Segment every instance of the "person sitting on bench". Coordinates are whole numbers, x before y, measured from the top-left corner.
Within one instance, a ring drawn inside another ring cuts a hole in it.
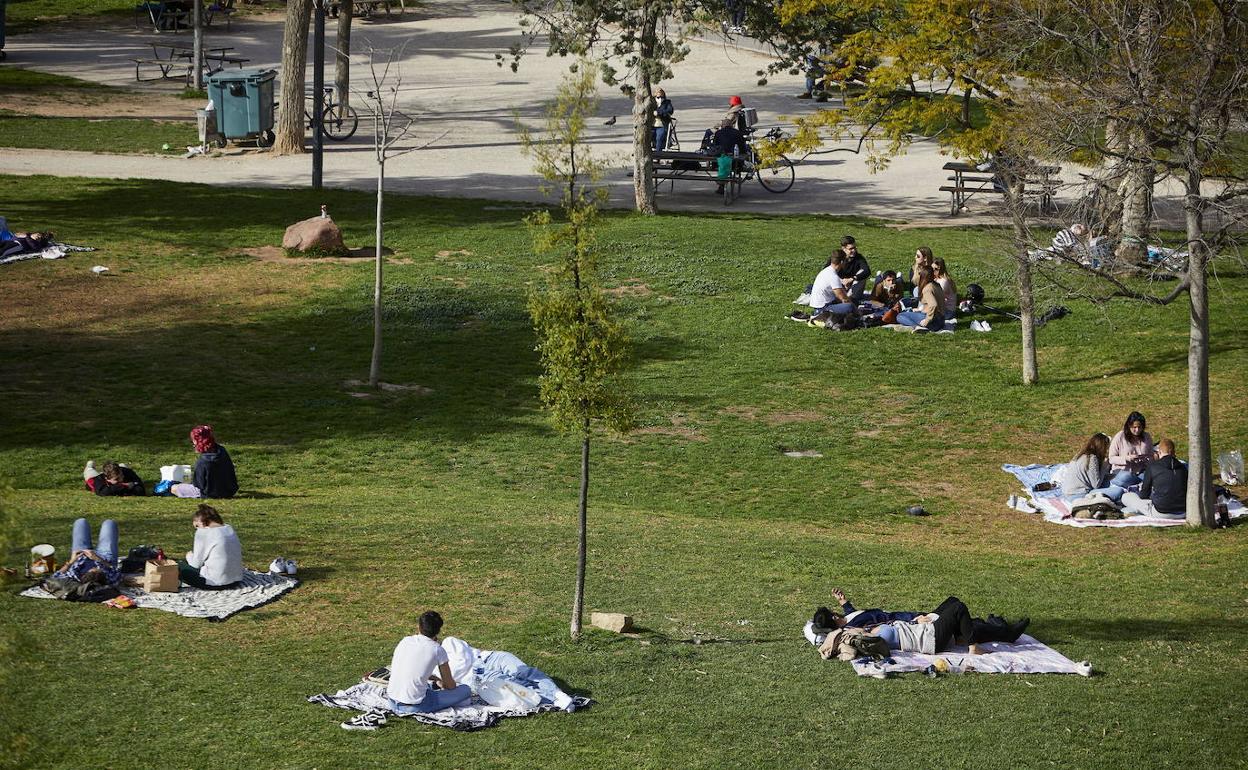
[[[392,656],[387,693],[390,709],[399,714],[429,713],[461,705],[471,700],[471,689],[466,685],[457,685],[450,670],[447,652],[436,640],[443,625],[443,618],[436,611],[425,611],[418,619],[419,633],[403,638],[396,647]],[[435,690],[428,685],[436,670],[441,689]]]
[[[1126,513],[1158,518],[1179,519],[1185,518],[1188,467],[1174,456],[1175,446],[1171,439],[1163,438],[1157,444],[1157,459],[1146,465],[1139,493],[1127,491],[1120,498]]]

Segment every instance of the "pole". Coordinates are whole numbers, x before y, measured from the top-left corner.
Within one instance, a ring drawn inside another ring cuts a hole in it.
[[[323,159],[323,143],[322,126],[324,102],[325,30],[325,0],[315,0],[313,102],[312,126],[313,140],[313,149],[312,188],[318,190],[322,188]]]
[[[198,91],[204,89],[203,72],[203,31],[202,0],[193,0],[193,81],[194,89]]]

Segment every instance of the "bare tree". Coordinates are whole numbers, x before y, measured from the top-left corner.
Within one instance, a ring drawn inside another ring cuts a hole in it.
[[[304,152],[304,93],[309,27],[313,0],[288,0],[281,57],[281,109],[278,116],[272,153],[281,155],[300,154]]]
[[[381,379],[383,280],[383,251],[385,172],[387,160],[426,148],[445,136],[445,131],[433,138],[414,144],[416,117],[399,110],[398,99],[403,81],[402,62],[405,45],[389,48],[379,48],[367,43],[370,90],[356,96],[365,103],[372,116],[374,127],[374,156],[377,167],[375,227],[375,279],[373,303],[374,323],[373,345],[369,373],[369,385],[377,388]]]

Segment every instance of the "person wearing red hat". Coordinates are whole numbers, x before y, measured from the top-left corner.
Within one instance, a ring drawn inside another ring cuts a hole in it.
[[[729,98],[730,107],[714,127],[714,131],[730,126],[734,126],[739,130],[744,130],[745,127],[741,113],[743,109],[743,103],[740,96],[734,95]]]

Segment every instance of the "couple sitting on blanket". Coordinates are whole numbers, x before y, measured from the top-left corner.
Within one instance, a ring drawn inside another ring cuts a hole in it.
[[[443,625],[443,618],[436,611],[426,611],[418,619],[419,633],[406,637],[399,642],[392,656],[387,693],[390,709],[399,715],[429,713],[467,704],[475,688],[496,677],[501,677],[537,691],[543,702],[549,702],[566,711],[574,710],[573,700],[557,686],[549,676],[537,669],[526,665],[516,656],[508,652],[480,650],[455,637],[449,637],[439,645],[437,638]],[[438,683],[440,689],[431,688],[430,682]]]
[[[986,642],[1015,643],[1030,623],[1029,617],[1012,624],[990,613],[987,620],[972,617],[966,605],[955,597],[949,597],[930,613],[890,612],[879,609],[857,610],[846,598],[844,593],[838,588],[832,591],[841,608],[841,613],[825,607],[819,607],[804,631],[809,641],[822,647],[834,633],[843,628],[861,629],[883,641],[890,650],[934,654],[948,650],[956,644],[968,644],[971,655],[981,653],[979,645]]]
[[[178,565],[181,582],[200,589],[221,590],[237,587],[243,576],[241,544],[233,528],[224,524],[220,513],[213,507],[201,503],[193,516],[195,531],[193,548]],[[45,587],[62,598],[83,599],[91,593],[80,586],[109,586],[114,588],[122,581],[119,566],[119,532],[116,522],[110,518],[101,524],[97,543],[92,543],[90,526],[86,518],[79,518],[73,524],[71,554],[69,561],[45,582]]]
[[[1078,511],[1096,509],[1103,514],[1121,505],[1124,513],[1159,518],[1184,519],[1186,506],[1187,466],[1174,456],[1175,446],[1171,439],[1163,439],[1155,446],[1146,428],[1145,416],[1133,411],[1126,419],[1123,429],[1111,439],[1103,433],[1094,434],[1085,444],[1079,454],[1056,473],[1052,483],[1061,488],[1062,496]],[[1138,491],[1128,491],[1138,485]]]

